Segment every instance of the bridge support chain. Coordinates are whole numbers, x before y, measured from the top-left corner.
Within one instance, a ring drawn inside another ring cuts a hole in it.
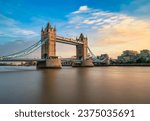
[[[72,67],[94,67],[94,65],[92,61],[92,58],[89,58],[85,60],[80,61],[82,62],[80,63],[76,62],[78,63],[74,62],[72,65]]]
[[[59,56],[50,56],[49,58],[44,61],[38,61],[37,64],[37,69],[52,69],[50,68],[55,69],[61,69],[62,68],[61,61],[58,57]]]

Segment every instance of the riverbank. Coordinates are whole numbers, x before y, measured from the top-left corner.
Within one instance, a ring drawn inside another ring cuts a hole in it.
[[[101,66],[150,66],[150,63],[146,63],[138,64],[140,63],[136,64],[114,64],[102,65],[98,65]]]
[[[138,64],[140,63],[136,64],[100,64],[94,65],[95,67],[100,66],[150,66],[150,63],[146,63]],[[36,66],[34,65],[11,65],[7,64],[9,65],[5,64],[1,64],[0,66],[27,66],[25,67],[32,66]],[[70,64],[71,65],[68,64],[64,65],[64,64],[61,66],[73,66]]]
[[[94,65],[95,67],[100,66],[150,66],[150,63],[146,63],[138,64],[140,63],[136,64],[100,64]],[[61,65],[64,66],[73,66],[70,64],[71,65],[66,64],[68,65]]]

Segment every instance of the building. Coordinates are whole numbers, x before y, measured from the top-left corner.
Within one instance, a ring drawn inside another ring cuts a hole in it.
[[[144,49],[145,50],[141,50],[140,53],[139,55],[138,53],[137,59],[137,63],[150,63],[150,50]]]
[[[111,62],[110,61],[108,54],[100,54],[102,55],[95,57],[97,58],[93,58],[93,63],[95,66],[102,65],[107,65]]]
[[[141,50],[139,56],[144,57],[149,57],[150,55],[150,50],[144,49],[146,50]]]
[[[144,49],[145,50],[141,50],[139,54],[137,51],[129,50],[123,51],[123,52],[119,57],[118,55],[117,62],[118,63],[124,64],[129,63],[150,63],[150,50]]]
[[[136,61],[138,53],[137,51],[129,50],[125,50],[127,51],[123,51],[123,52],[120,57],[119,55],[117,61],[118,59],[118,63],[136,63]]]
[[[98,57],[96,58],[100,60],[102,64],[109,64],[110,60],[108,54],[101,54],[101,56],[96,56]]]
[[[133,50],[127,50],[123,51],[122,57],[123,56],[137,56],[138,52]]]

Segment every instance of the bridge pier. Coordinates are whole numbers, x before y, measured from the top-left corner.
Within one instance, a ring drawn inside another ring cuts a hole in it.
[[[80,63],[76,63],[76,62],[72,64],[72,67],[94,67],[94,65],[91,58],[84,60]]]
[[[44,68],[47,69],[45,68],[50,69],[50,68],[57,69],[61,69],[62,67],[60,59],[59,60],[58,56],[52,56],[50,57],[44,61],[38,61],[37,64],[37,69],[42,69]]]
[[[82,61],[82,65],[80,66],[85,67],[93,67],[94,65],[92,61],[93,60],[89,58],[89,59]]]

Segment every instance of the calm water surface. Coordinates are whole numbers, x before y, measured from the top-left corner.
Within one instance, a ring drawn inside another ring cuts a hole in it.
[[[150,67],[101,67],[85,68],[81,68],[63,67],[63,69],[54,69],[40,70],[36,70],[36,67],[4,67],[0,66],[0,103],[87,103],[145,103],[150,103]]]

